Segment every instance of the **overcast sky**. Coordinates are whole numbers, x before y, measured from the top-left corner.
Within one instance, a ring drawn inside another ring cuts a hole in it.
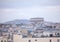
[[[28,19],[34,17],[42,17],[46,20],[45,21],[58,22],[60,22],[60,0],[0,0],[0,23],[6,22],[7,21],[11,21],[15,19]]]

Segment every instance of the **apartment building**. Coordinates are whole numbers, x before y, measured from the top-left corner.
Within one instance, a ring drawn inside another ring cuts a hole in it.
[[[8,39],[6,37],[2,36],[0,36],[0,42],[8,42]]]
[[[41,38],[22,38],[22,35],[14,35],[13,38],[13,42],[60,42],[60,37],[53,37]]]

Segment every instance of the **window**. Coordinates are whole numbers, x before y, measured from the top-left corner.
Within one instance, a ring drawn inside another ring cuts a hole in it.
[[[6,40],[3,41],[6,42]]]
[[[58,37],[60,34],[58,33],[57,33]]]
[[[37,41],[37,39],[34,40]]]
[[[52,42],[51,38],[50,41],[51,42]]]
[[[53,37],[53,34],[50,34],[50,37]]]
[[[0,41],[3,42],[3,40]]]
[[[58,38],[57,41],[58,42],[60,42]]]
[[[31,42],[31,40],[28,41]]]

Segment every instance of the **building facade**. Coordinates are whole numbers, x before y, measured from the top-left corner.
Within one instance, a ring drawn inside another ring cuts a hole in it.
[[[60,42],[60,37],[53,37],[41,38],[22,38],[22,35],[14,35],[13,37],[13,41],[16,42]]]
[[[0,38],[0,42],[8,42],[7,38],[6,38],[2,36]]]

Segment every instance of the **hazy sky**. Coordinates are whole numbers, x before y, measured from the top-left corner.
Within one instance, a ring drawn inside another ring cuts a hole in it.
[[[0,23],[13,20],[16,19],[28,19],[32,17],[43,17],[45,20],[46,21],[59,22],[60,22],[60,0],[0,0]]]

